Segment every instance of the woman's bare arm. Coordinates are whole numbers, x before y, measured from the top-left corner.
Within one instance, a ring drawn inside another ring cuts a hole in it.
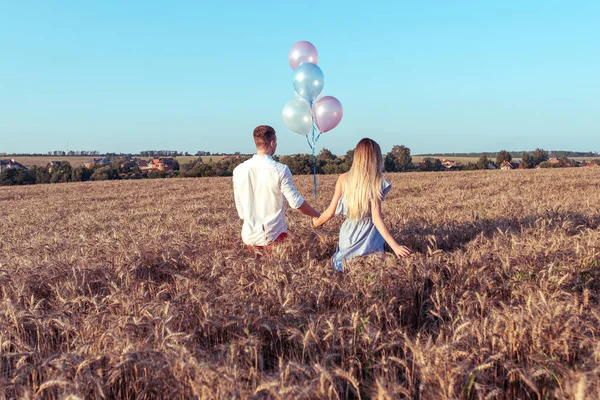
[[[313,218],[313,224],[315,227],[319,227],[327,222],[335,215],[335,211],[338,203],[342,195],[342,188],[343,182],[346,178],[346,174],[341,174],[336,183],[335,191],[329,206],[326,210],[322,212],[319,218]]]
[[[374,200],[371,200],[371,210],[373,223],[386,242],[392,249],[396,255],[400,258],[406,257],[411,254],[410,250],[405,246],[399,245],[396,241],[392,236],[386,226],[383,220],[381,212],[381,202],[378,198]]]

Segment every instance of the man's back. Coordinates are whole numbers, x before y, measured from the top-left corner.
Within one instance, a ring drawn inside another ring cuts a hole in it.
[[[304,200],[293,184],[291,172],[288,167],[275,161],[268,155],[254,155],[251,159],[246,161],[234,169],[233,176],[235,202],[239,217],[244,220],[242,231],[242,240],[249,245],[265,245],[273,241],[281,234],[287,231],[285,217],[285,205],[284,200],[285,198],[293,209],[301,206]]]

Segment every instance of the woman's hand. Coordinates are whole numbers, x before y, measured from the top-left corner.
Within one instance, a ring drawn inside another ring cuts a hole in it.
[[[408,247],[400,245],[397,245],[392,249],[398,258],[403,258],[408,257],[411,253],[410,249]]]
[[[319,218],[315,217],[313,217],[312,220],[313,226],[316,227],[314,228],[319,227],[319,222],[318,224]]]

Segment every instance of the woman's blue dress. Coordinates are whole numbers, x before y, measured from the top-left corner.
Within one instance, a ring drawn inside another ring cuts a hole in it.
[[[333,265],[336,270],[342,271],[344,260],[348,260],[354,257],[377,252],[383,252],[385,241],[374,225],[370,216],[360,219],[352,219],[348,218],[349,213],[342,194],[336,208],[336,214],[343,215],[347,218],[341,226],[339,237],[339,243],[336,252],[333,257]],[[382,201],[391,189],[391,185],[385,178],[382,182]]]

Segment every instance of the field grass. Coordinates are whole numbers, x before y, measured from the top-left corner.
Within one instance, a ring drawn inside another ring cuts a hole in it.
[[[240,243],[240,223],[235,212],[230,178],[173,179],[95,182],[0,188],[0,398],[243,398],[512,399],[559,398],[600,399],[600,174],[590,167],[555,170],[490,171],[389,174],[393,189],[383,205],[386,222],[399,242],[413,248],[414,255],[401,261],[388,254],[352,260],[343,273],[335,273],[330,262],[342,220],[340,216],[316,231],[308,219],[288,209],[290,240],[276,248],[272,257],[256,258]],[[334,188],[336,176],[321,176],[318,207],[324,209]],[[294,177],[302,193],[311,201],[312,176]]]

